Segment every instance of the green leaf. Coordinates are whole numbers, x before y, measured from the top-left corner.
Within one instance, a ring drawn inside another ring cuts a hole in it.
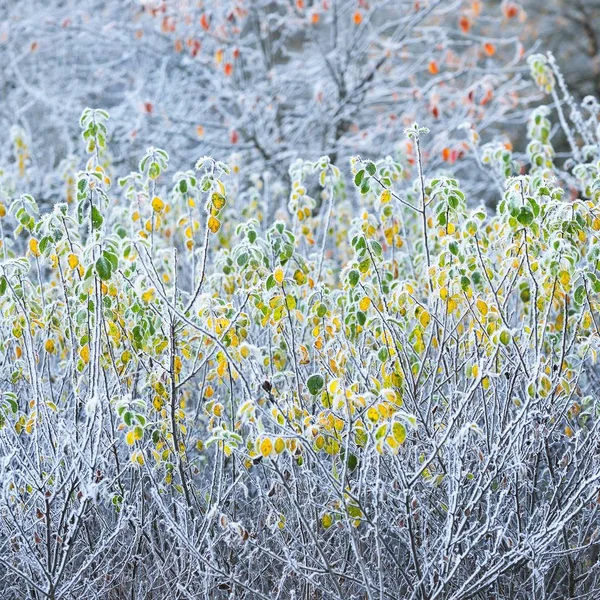
[[[113,271],[118,269],[118,259],[117,255],[107,250],[103,251],[103,255],[110,263]]]
[[[526,207],[522,206],[517,216],[517,220],[521,225],[528,226],[533,222],[534,216],[532,211]]]
[[[356,173],[354,180],[354,182],[357,187],[360,186],[364,178],[365,172],[363,168]]]
[[[395,440],[398,444],[402,444],[406,438],[406,430],[405,426],[401,423],[396,420],[392,425],[392,435]]]
[[[372,161],[368,161],[366,165],[366,170],[370,176],[374,176],[376,172],[376,166]]]
[[[581,285],[576,288],[574,295],[575,302],[581,306],[584,302],[586,294],[584,285]]]
[[[307,382],[307,386],[311,395],[316,396],[322,389],[324,385],[324,379],[321,374],[315,373],[308,378]]]
[[[0,279],[0,296],[2,296],[6,291],[8,283],[7,282],[6,276],[2,276]]]
[[[149,170],[148,174],[149,178],[154,180],[157,179],[160,174],[161,170],[159,164],[156,162],[152,162],[149,168]]]
[[[348,274],[348,280],[351,286],[354,287],[356,286],[360,278],[360,274],[358,270],[354,269],[352,269]]]
[[[358,465],[358,460],[356,455],[352,454],[350,454],[347,461],[347,465],[349,469],[351,472],[355,470]]]
[[[98,209],[94,206],[92,206],[91,215],[92,224],[94,229],[99,229],[101,226],[103,222],[103,218],[101,214]]]
[[[8,398],[6,399],[10,406],[13,413],[17,413],[18,409],[18,405],[16,401],[12,398]]]
[[[96,260],[96,271],[101,280],[106,281],[110,279],[112,272],[112,266],[110,261],[103,255]]]

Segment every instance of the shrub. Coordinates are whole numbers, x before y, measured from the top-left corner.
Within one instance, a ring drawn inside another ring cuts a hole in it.
[[[117,194],[105,153],[108,113],[87,108],[80,119],[89,159],[74,181],[73,201],[39,215],[34,198],[24,194],[2,209],[0,417],[0,583],[5,597],[60,598],[334,598],[505,599],[589,597],[598,589],[598,522],[600,479],[597,382],[600,207],[600,141],[593,121],[576,120],[574,163],[558,169],[551,144],[550,112],[543,106],[531,115],[526,165],[505,148],[487,147],[481,153],[504,192],[495,215],[470,205],[456,178],[425,173],[420,143],[427,132],[416,125],[407,129],[409,160],[352,160],[353,189],[328,158],[292,163],[289,215],[271,224],[262,217],[270,200],[267,180],[256,177],[250,190],[241,189],[227,164],[205,157],[169,181],[167,152],[150,147],[136,171],[119,180]],[[542,56],[532,58],[532,69],[547,86],[551,68]]]

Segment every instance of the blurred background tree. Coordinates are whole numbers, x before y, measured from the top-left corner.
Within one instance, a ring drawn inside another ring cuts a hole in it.
[[[104,106],[112,112],[111,163],[121,170],[134,167],[149,145],[168,147],[178,168],[188,168],[199,155],[210,154],[226,160],[241,174],[272,172],[279,182],[288,183],[287,166],[299,156],[312,160],[326,153],[344,169],[351,154],[374,157],[388,154],[406,166],[414,162],[411,145],[404,138],[403,129],[415,120],[438,133],[425,141],[424,157],[429,166],[457,174],[469,190],[473,179],[473,142],[501,134],[510,148],[515,124],[523,121],[523,108],[537,93],[522,76],[527,70],[524,59],[531,48],[551,48],[576,99],[599,91],[598,27],[600,8],[597,0],[506,1],[454,0],[107,0],[19,0],[0,5],[0,58],[2,66],[0,124],[6,138],[0,149],[2,165],[13,165],[16,176],[5,187],[53,194],[39,201],[70,198],[77,163],[71,158],[79,141],[75,121],[85,106]],[[486,195],[485,185],[470,191]]]
[[[57,167],[76,148],[78,133],[73,124],[85,106],[102,106],[112,111],[112,163],[134,167],[149,144],[170,148],[177,166],[187,168],[201,153],[222,157],[244,170],[260,173],[267,168],[285,182],[288,165],[297,157],[314,158],[327,153],[344,168],[351,154],[375,155],[390,154],[407,162],[414,161],[410,145],[404,142],[403,129],[416,119],[440,132],[426,143],[426,161],[462,167],[468,180],[469,139],[461,127],[468,120],[481,133],[501,130],[522,119],[521,106],[531,90],[522,80],[525,49],[518,36],[525,13],[515,4],[472,0],[244,0],[192,1],[128,0],[20,0],[0,7],[0,57],[3,67],[1,121],[4,132],[17,125],[32,183]],[[68,162],[53,177],[57,195],[62,197],[64,184]],[[15,141],[2,146],[18,161]]]
[[[527,20],[527,25],[524,29],[525,37],[541,41],[541,49],[552,51],[563,71],[566,82],[576,99],[582,99],[587,95],[594,95],[600,98],[600,2],[596,0],[552,0],[544,2],[534,0],[523,4],[527,6],[532,18]]]

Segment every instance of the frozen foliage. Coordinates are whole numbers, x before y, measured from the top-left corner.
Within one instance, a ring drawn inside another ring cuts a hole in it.
[[[581,109],[567,96],[552,57],[535,55],[529,61],[537,85],[567,107],[556,114],[572,145],[570,160],[557,167],[552,142],[552,110],[542,106],[530,114],[527,151],[520,157],[499,143],[476,148],[483,184],[497,186],[498,209],[493,215],[472,206],[457,179],[434,172],[421,147],[434,134],[414,124],[406,129],[400,158],[352,158],[350,182],[328,157],[291,163],[288,205],[274,224],[265,218],[273,205],[267,176],[254,176],[249,190],[237,168],[209,157],[178,162],[175,172],[164,149],[149,147],[135,172],[115,180],[106,144],[111,122],[106,111],[86,109],[79,120],[88,157],[65,166],[68,201],[40,211],[32,195],[18,195],[0,204],[0,382],[0,586],[3,598],[68,599],[174,598],[431,600],[596,598],[599,587],[600,442],[597,356],[599,343],[600,149],[597,102],[590,98]],[[4,174],[5,192],[29,166],[17,159]],[[28,153],[20,130],[13,131],[17,152]]]

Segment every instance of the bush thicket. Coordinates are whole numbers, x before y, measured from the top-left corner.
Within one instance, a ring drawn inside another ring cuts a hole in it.
[[[135,172],[114,180],[106,151],[108,113],[87,108],[80,120],[88,157],[69,190],[70,200],[39,213],[33,196],[23,195],[0,206],[0,381],[0,586],[4,598],[269,598],[467,599],[594,598],[599,586],[600,449],[597,354],[600,337],[600,141],[597,103],[588,99],[583,113],[574,104],[570,120],[559,107],[559,119],[573,145],[568,163],[555,165],[549,108],[532,111],[524,161],[500,143],[477,148],[477,133],[470,131],[477,156],[503,194],[493,215],[467,198],[455,177],[428,172],[420,147],[428,131],[416,125],[407,128],[404,159],[351,159],[352,182],[326,157],[291,164],[288,213],[269,223],[269,186],[257,175],[251,189],[241,191],[236,167],[203,156],[191,170],[173,173],[166,151],[150,147]],[[536,55],[529,61],[538,84],[559,99],[561,80],[550,59]]]

